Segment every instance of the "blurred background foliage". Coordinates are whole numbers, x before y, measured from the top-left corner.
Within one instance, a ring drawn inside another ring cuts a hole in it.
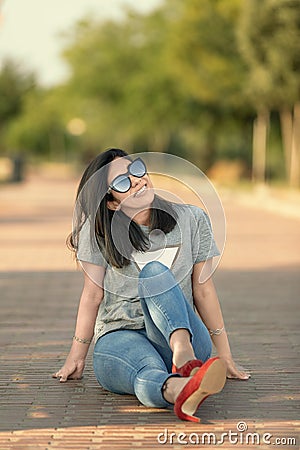
[[[280,180],[299,187],[300,166],[300,0],[184,0],[164,0],[161,6],[146,16],[129,10],[124,21],[96,21],[92,18],[84,18],[66,36],[62,56],[70,67],[70,78],[61,84],[47,89],[38,85],[33,74],[27,72],[11,60],[3,64],[0,74],[0,151],[2,156],[22,155],[32,161],[60,161],[84,165],[94,156],[109,146],[120,147],[130,152],[158,151],[171,153],[187,159],[214,177],[251,178],[258,182]]]

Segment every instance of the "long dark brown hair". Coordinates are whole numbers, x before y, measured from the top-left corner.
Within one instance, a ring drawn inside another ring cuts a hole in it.
[[[108,194],[108,175],[109,163],[118,157],[126,158],[131,162],[131,157],[122,149],[111,148],[100,154],[92,160],[82,175],[77,192],[73,221],[73,230],[67,238],[67,244],[70,249],[77,252],[80,232],[85,222],[90,220],[90,242],[93,249],[100,250],[109,264],[120,268],[130,263],[130,256],[133,250],[146,251],[149,247],[148,238],[137,223],[120,210],[114,211],[107,207],[107,202],[114,199],[112,192]],[[171,203],[155,194],[150,211],[150,230],[159,229],[168,234],[176,225],[177,215]],[[114,221],[114,228],[119,231],[112,234],[112,221]]]

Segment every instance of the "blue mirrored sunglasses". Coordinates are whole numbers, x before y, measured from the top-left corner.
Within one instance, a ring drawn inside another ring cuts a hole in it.
[[[107,193],[109,194],[113,190],[120,193],[124,193],[130,190],[131,184],[131,178],[127,175],[132,175],[132,176],[140,178],[144,176],[147,171],[145,163],[143,162],[141,158],[136,158],[133,162],[129,164],[127,172],[123,174],[119,175],[115,178],[113,180],[110,184]]]

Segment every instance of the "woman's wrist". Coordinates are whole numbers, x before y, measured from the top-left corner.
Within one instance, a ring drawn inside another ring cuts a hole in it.
[[[85,363],[86,357],[86,355],[81,354],[72,347],[69,353],[68,358],[69,360],[74,362],[77,363]]]
[[[228,359],[232,358],[232,356],[229,342],[227,334],[225,328],[224,329],[221,333],[211,335],[211,338],[213,342],[217,352],[218,356],[224,359],[230,360]]]
[[[79,337],[76,335],[74,335],[73,338],[73,340],[82,344],[90,344],[92,341],[93,336],[90,338]]]
[[[225,332],[225,328],[223,325],[221,328],[211,329],[208,330],[210,334],[210,336],[218,336],[223,333]]]
[[[70,354],[73,360],[85,360],[90,346],[89,344],[83,344],[74,339],[72,339],[72,345],[70,350]]]

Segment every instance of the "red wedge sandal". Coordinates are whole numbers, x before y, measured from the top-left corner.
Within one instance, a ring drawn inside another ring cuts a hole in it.
[[[172,373],[177,373],[185,377],[193,376],[199,369],[203,364],[204,363],[200,360],[196,359],[195,360],[191,360],[189,361],[179,368],[177,368],[173,363],[172,368]]]
[[[179,419],[195,422],[200,422],[200,419],[194,416],[194,414],[204,400],[210,395],[220,392],[224,386],[226,381],[226,369],[224,364],[219,357],[215,357],[208,360],[199,368],[197,372],[185,386],[180,393],[177,398],[174,405],[174,411]]]

